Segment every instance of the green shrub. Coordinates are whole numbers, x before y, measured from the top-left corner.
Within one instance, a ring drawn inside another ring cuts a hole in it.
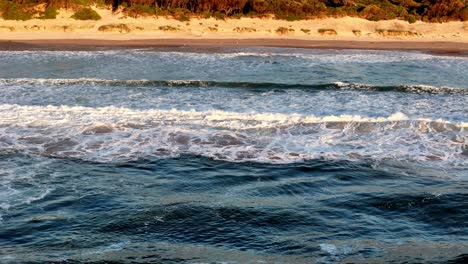
[[[100,20],[101,18],[101,16],[95,11],[90,8],[83,8],[75,13],[72,17],[73,19],[80,20]]]
[[[125,24],[110,24],[106,25],[103,25],[98,28],[98,31],[105,32],[112,32],[127,33],[131,32],[131,29]]]
[[[235,19],[240,19],[245,15],[241,13],[236,13],[231,16],[230,17],[230,18]],[[252,16],[252,13],[249,13],[244,16],[250,17],[248,16]],[[256,16],[255,14],[254,16]]]
[[[188,10],[184,8],[176,8],[170,10],[170,14],[173,18],[178,20],[182,22],[186,22],[190,21],[190,16],[191,12]]]
[[[224,14],[220,12],[214,12],[212,16],[216,19],[219,20],[225,20],[225,14]]]
[[[410,15],[407,17],[407,21],[411,24],[416,23],[416,21],[417,21],[415,16],[414,15]]]
[[[190,17],[186,14],[181,14],[183,15],[180,15],[177,19],[182,22],[186,22],[190,21]]]
[[[276,16],[276,18],[289,21],[296,21],[304,19],[304,16],[300,15],[292,14],[289,14],[281,16]]]
[[[211,18],[212,14],[212,13],[208,11],[205,11],[201,14],[202,18],[207,19]]]
[[[24,10],[23,9],[19,4],[13,2],[7,2],[3,7],[2,18],[6,20],[27,20],[32,18],[32,14]]]
[[[365,18],[373,21],[377,21],[380,20],[380,14],[382,11],[380,7],[376,5],[367,5],[360,13],[360,15]]]
[[[140,4],[134,4],[129,7],[124,8],[124,13],[125,13],[131,17],[137,18],[139,16],[143,16],[154,15],[157,13],[156,9],[151,6]]]
[[[52,6],[48,6],[40,17],[40,19],[56,19],[58,13],[56,8]]]

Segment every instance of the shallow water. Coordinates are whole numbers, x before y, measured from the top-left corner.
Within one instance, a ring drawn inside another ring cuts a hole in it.
[[[101,261],[206,263],[215,262],[241,263],[262,262],[270,263],[429,262],[466,261],[468,244],[468,58],[395,51],[354,51],[257,48],[203,50],[180,48],[168,49],[93,51],[0,51],[0,262],[97,262]]]

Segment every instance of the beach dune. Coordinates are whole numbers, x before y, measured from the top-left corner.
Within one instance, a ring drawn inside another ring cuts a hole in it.
[[[364,19],[349,17],[293,21],[279,20],[271,18],[247,18],[218,20],[213,18],[205,19],[193,17],[188,21],[181,21],[166,17],[142,17],[134,18],[126,16],[119,12],[113,14],[111,10],[94,8],[103,18],[96,21],[82,21],[71,18],[73,11],[64,9],[60,10],[57,19],[46,20],[40,19],[34,19],[23,21],[0,20],[0,40],[4,49],[7,45],[4,41],[13,41],[38,45],[84,45],[122,46],[185,45],[250,45],[312,47],[388,49],[413,49],[442,51],[464,52],[468,51],[468,21],[463,22],[459,21],[443,23],[430,23],[418,22],[411,24],[406,21],[399,20],[369,21]]]

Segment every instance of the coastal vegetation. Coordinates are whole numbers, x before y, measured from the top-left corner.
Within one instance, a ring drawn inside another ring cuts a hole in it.
[[[362,31],[360,30],[355,30],[357,29],[353,30],[352,31],[354,35],[359,37],[360,36],[362,35]]]
[[[40,17],[42,19],[55,19],[57,16],[58,12],[56,7],[52,6],[47,6],[44,11]]]
[[[229,18],[273,16],[278,19],[293,20],[332,17],[340,17],[347,16],[358,17],[374,21],[393,19],[402,19],[414,24],[418,19],[427,22],[468,21],[468,0],[463,0],[0,0],[0,11],[2,19],[15,20],[27,20],[33,18],[54,18],[60,8],[76,10],[75,19],[99,19],[98,14],[92,11],[91,6],[96,6],[122,12],[131,17],[147,16],[151,15],[160,16],[171,16],[182,21],[189,21],[191,17],[214,18],[222,20]]]
[[[281,34],[279,35],[283,35],[294,32],[296,30],[289,28],[284,27],[280,27],[276,29],[276,33]]]
[[[318,29],[318,33],[322,35],[326,35],[331,36],[337,35],[337,33],[335,29]]]
[[[390,30],[384,29],[376,29],[376,33],[382,36],[388,37],[389,36],[419,36],[420,34],[416,32],[401,30],[396,30],[392,29]]]
[[[101,18],[101,17],[97,12],[92,9],[88,7],[80,9],[71,17],[78,20],[100,20]]]
[[[109,24],[107,25],[103,25],[98,28],[98,31],[105,32],[111,32],[126,33],[130,33],[131,31],[131,29],[125,24]]]
[[[179,29],[175,27],[168,25],[164,26],[160,26],[159,29],[159,30],[164,31],[178,31]]]

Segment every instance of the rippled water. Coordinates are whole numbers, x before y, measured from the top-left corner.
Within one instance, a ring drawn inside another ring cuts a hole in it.
[[[120,262],[241,263],[323,263],[378,262],[440,263],[468,261],[468,58],[393,51],[354,51],[259,48],[199,50],[180,48],[164,49],[92,51],[0,51],[0,262]]]

